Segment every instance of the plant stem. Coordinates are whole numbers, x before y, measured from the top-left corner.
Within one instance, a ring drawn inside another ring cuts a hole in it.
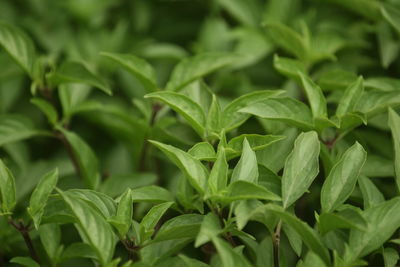
[[[27,225],[26,225],[21,221],[18,223],[17,223],[10,217],[8,220],[9,224],[13,226],[22,236],[29,251],[31,258],[37,262],[38,263],[40,263],[39,258],[37,254],[32,241],[29,234],[30,228],[29,224]]]
[[[274,260],[274,267],[279,267],[279,260],[280,252],[279,254],[280,242],[280,238],[281,232],[282,222],[280,219],[276,227],[273,237],[273,242]]]
[[[66,149],[70,159],[71,159],[72,162],[76,172],[79,176],[81,176],[81,172],[78,161],[72,147],[65,136],[61,131],[57,131],[56,133],[56,137],[61,141]]]
[[[148,138],[148,134],[147,134],[144,141],[143,147],[141,153],[139,164],[139,171],[146,171],[146,160],[149,148],[149,145],[147,141]],[[162,106],[156,103],[154,103],[152,107],[152,113],[149,125],[150,131],[153,126],[154,126],[156,117]]]

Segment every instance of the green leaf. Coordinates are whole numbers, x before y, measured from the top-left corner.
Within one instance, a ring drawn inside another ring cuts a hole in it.
[[[15,179],[13,175],[10,170],[6,167],[2,160],[0,158],[0,186],[1,208],[1,213],[6,214],[11,214],[16,204],[16,196]]]
[[[316,84],[307,76],[299,72],[298,74],[301,78],[302,87],[303,87],[308,99],[311,109],[314,118],[326,118],[327,114],[327,105],[326,100],[324,96],[320,87]]]
[[[49,81],[55,85],[65,84],[72,83],[79,83],[86,84],[92,86],[101,90],[109,95],[112,95],[112,92],[110,88],[107,83],[103,81],[100,77],[88,70],[86,66],[79,62],[71,61],[62,64],[54,73],[50,73],[48,76]]]
[[[302,248],[303,242],[300,235],[293,229],[287,224],[284,223],[283,222],[281,231],[283,231],[288,239],[289,242],[291,247],[292,247],[297,256],[301,257],[302,252]]]
[[[157,79],[156,74],[152,66],[146,61],[140,58],[133,55],[127,54],[120,54],[116,53],[102,52],[101,55],[110,59],[117,63],[136,77],[143,85],[147,91],[157,91]]]
[[[198,260],[191,258],[188,257],[182,254],[178,255],[178,256],[186,265],[184,266],[189,267],[208,267],[209,265]]]
[[[213,137],[218,137],[219,134],[221,130],[222,122],[222,112],[217,97],[213,94],[212,102],[208,112],[206,122],[207,136]]]
[[[286,97],[280,98],[270,98],[250,105],[246,107],[239,110],[239,112],[251,114],[262,118],[280,121],[296,126],[300,128],[309,129],[313,129],[313,121],[311,112],[307,106],[303,103],[295,99]]]
[[[61,261],[65,261],[74,258],[83,258],[96,259],[96,254],[94,249],[89,245],[85,243],[73,243],[67,247],[63,252],[61,257]]]
[[[269,35],[272,39],[277,45],[293,55],[300,59],[307,59],[309,47],[308,41],[298,33],[293,30],[287,26],[283,24],[275,22],[276,23],[268,23],[265,25]]]
[[[358,179],[359,188],[360,188],[363,198],[364,205],[364,209],[367,209],[377,205],[385,201],[385,199],[383,195],[375,185],[368,177],[364,176],[360,176]]]
[[[140,223],[140,225],[143,229],[145,234],[149,237],[153,234],[154,230],[154,229],[161,218],[165,213],[174,203],[175,202],[166,202],[155,206],[150,209],[146,215],[145,215]],[[148,238],[144,238],[141,240],[145,240]]]
[[[194,157],[199,160],[212,161],[214,161],[216,158],[216,154],[214,149],[212,145],[208,142],[201,142],[196,144],[191,148],[189,149],[188,153]]]
[[[98,172],[99,166],[98,160],[92,149],[89,146],[83,139],[73,132],[68,131],[61,127],[56,128],[62,133],[69,145],[72,149],[72,152],[76,160],[79,167],[79,173],[88,187],[93,189],[98,187],[99,182],[99,176]]]
[[[400,34],[400,10],[394,6],[393,5],[385,4],[381,4],[380,6],[380,10],[383,17],[390,25],[392,25],[395,30]]]
[[[252,150],[255,151],[264,149],[269,146],[286,138],[284,137],[286,136],[274,135],[269,135],[247,134],[242,134],[242,135],[232,138],[228,143],[226,147],[228,158],[232,158],[238,156],[242,153],[244,140],[245,138],[248,142]]]
[[[173,201],[174,200],[172,194],[166,189],[158,186],[150,185],[151,186],[139,187],[141,188],[132,189],[132,196],[133,202],[137,203],[138,202],[144,202],[157,203]]]
[[[299,219],[293,215],[285,211],[283,208],[273,204],[267,204],[259,208],[260,210],[272,212],[278,216],[287,224],[300,235],[303,241],[309,249],[315,253],[330,267],[330,257],[327,249],[323,244],[319,235],[310,227],[304,222]]]
[[[348,257],[351,259],[355,259],[359,257],[363,257],[368,254],[377,249],[386,241],[390,238],[400,225],[400,198],[397,197],[365,210],[363,215],[368,223],[368,227],[366,231],[361,231],[354,229],[350,231],[349,244],[350,249]]]
[[[229,166],[228,165],[225,154],[225,149],[221,144],[218,148],[217,157],[216,161],[215,161],[208,178],[208,187],[207,189],[209,194],[213,195],[226,188],[227,184]]]
[[[240,267],[248,267],[252,266],[244,256],[232,248],[228,243],[217,237],[213,237],[212,241],[217,250],[218,254],[221,259],[223,267],[233,267],[231,266]]]
[[[228,188],[226,197],[221,198],[224,200],[232,201],[237,200],[256,199],[276,201],[280,201],[281,197],[275,194],[264,187],[248,181],[239,180],[230,184]]]
[[[56,169],[46,174],[42,177],[34,190],[31,195],[29,206],[27,209],[29,214],[33,220],[36,229],[38,229],[42,218],[47,201],[51,193],[54,189],[57,183],[58,179],[58,169]]]
[[[195,246],[196,248],[208,242],[213,238],[218,236],[221,232],[222,231],[219,219],[214,213],[210,212],[205,216],[202,222],[199,233],[198,234],[195,241]]]
[[[323,262],[320,257],[311,251],[309,251],[306,255],[304,259],[304,262],[299,266],[296,267],[327,267],[326,263]]]
[[[60,244],[61,240],[61,230],[59,225],[54,223],[50,223],[52,224],[45,224],[40,226],[39,230],[39,234],[41,242],[41,243],[50,259],[52,264],[56,265],[59,260],[60,257],[64,247]]]
[[[6,144],[15,142],[23,140],[37,135],[43,134],[45,133],[35,129],[31,120],[28,118],[21,115],[12,115],[9,114],[5,115],[0,115],[0,147]]]
[[[155,173],[147,173],[143,173],[119,174],[111,175],[100,185],[99,191],[108,195],[114,197],[121,195],[127,188],[139,188],[145,186],[151,185],[156,183],[157,177]]]
[[[158,242],[168,240],[178,239],[185,238],[190,238],[194,239],[197,235],[199,231],[201,223],[203,219],[204,215],[194,214],[187,214],[183,215],[177,216],[169,220],[162,225],[153,241]]]
[[[255,153],[250,146],[250,145],[246,138],[244,138],[243,143],[242,155],[241,156],[239,161],[235,167],[232,174],[231,181],[232,182],[242,180],[254,183],[258,183],[258,168],[256,155]]]
[[[31,258],[27,257],[15,257],[10,260],[11,263],[21,264],[20,265],[28,267],[40,267],[40,265],[35,261]]]
[[[55,125],[57,123],[58,119],[58,114],[55,108],[48,102],[40,98],[33,98],[29,101],[36,106],[44,113],[48,120],[52,125]]]
[[[118,204],[116,215],[111,217],[108,221],[117,229],[120,236],[123,237],[126,235],[130,228],[132,220],[133,210],[133,204],[132,193],[131,189],[128,188],[122,195]]]
[[[365,231],[368,226],[366,220],[362,216],[358,210],[352,209],[345,209],[335,213],[323,213],[319,216],[318,221],[318,226],[322,235],[332,230],[340,228],[345,228],[356,229],[361,231]]]
[[[275,53],[273,60],[274,68],[280,73],[290,78],[300,81],[299,73],[303,75],[307,73],[306,69],[304,65],[301,61],[289,58],[281,57],[280,57],[276,54]]]
[[[205,190],[207,184],[208,172],[207,170],[201,162],[189,154],[179,149],[169,145],[163,144],[159,142],[149,140],[150,142],[161,150],[165,154],[166,154],[169,159],[175,163],[178,167],[187,177],[189,182],[199,193],[203,194]]]
[[[76,198],[79,198],[87,202],[95,209],[101,214],[102,214],[104,218],[109,218],[116,213],[117,208],[115,202],[112,198],[105,194],[101,193],[97,191],[86,189],[71,189],[68,191],[70,195]]]
[[[257,91],[246,94],[241,96],[237,98],[231,102],[223,109],[222,115],[223,126],[225,129],[225,131],[229,131],[240,126],[242,124],[250,117],[250,115],[238,112],[240,110],[245,107],[250,106],[254,103],[267,99],[271,97],[275,97],[280,95],[284,92],[281,90],[264,90],[262,91]]]
[[[356,184],[362,168],[366,160],[367,154],[363,147],[357,142],[345,152],[337,163],[334,165],[324,183],[321,190],[321,204],[323,212],[330,212],[338,208],[341,204],[345,202],[352,192]]]
[[[364,90],[363,82],[363,78],[359,77],[356,81],[348,86],[345,91],[339,103],[336,112],[337,117],[341,117],[350,112],[355,111],[355,108],[358,102],[359,101]]]
[[[236,58],[233,54],[217,53],[203,53],[183,60],[175,67],[168,82],[166,86],[166,90],[173,91],[178,91],[182,89],[187,85],[196,80],[227,65],[233,63]]]
[[[94,250],[101,265],[106,266],[111,260],[114,252],[115,240],[115,236],[111,227],[103,216],[98,212],[87,202],[80,198],[77,198],[68,191],[59,191],[59,193],[65,202],[69,207],[77,219],[77,228],[84,242],[89,244]]]
[[[319,172],[319,164],[318,160],[320,149],[320,144],[317,133],[313,131],[299,134],[296,140],[292,151],[286,160],[282,180],[282,192],[283,206],[286,208],[293,204],[293,203],[305,193]]]
[[[294,142],[298,134],[298,129],[290,127],[281,132],[281,134],[286,137],[282,141],[272,144],[264,149],[257,152],[257,158],[260,164],[268,168],[275,173],[279,171],[283,168],[285,161],[287,157],[290,153],[293,147]]]
[[[399,259],[400,258],[398,253],[396,249],[392,248],[384,248],[382,253],[383,255],[385,267],[395,267]]]
[[[381,4],[380,1],[372,0],[355,0],[351,1],[341,0],[329,0],[329,2],[332,2],[337,4],[347,9],[363,16],[366,18],[373,20],[377,20],[381,17],[380,15],[379,8]]]
[[[388,123],[391,130],[394,146],[394,150],[395,154],[394,159],[395,179],[398,190],[400,190],[400,139],[399,141],[400,135],[400,117],[393,109],[389,108],[388,115],[389,113],[389,119]]]
[[[205,132],[205,126],[206,118],[203,109],[195,102],[188,97],[182,94],[174,92],[166,91],[159,91],[161,92],[156,92],[145,95],[145,98],[153,98],[161,101],[165,103],[175,111],[184,117],[194,130],[198,133],[200,137],[203,137]]]
[[[260,17],[260,9],[261,7],[257,1],[251,0],[219,0],[218,3],[220,5],[225,9],[235,18],[240,22],[245,25],[252,26],[258,26]]]
[[[11,57],[25,70],[32,79],[34,79],[34,65],[36,60],[35,49],[33,44],[31,40],[22,31],[15,27],[11,25],[3,23],[0,23],[0,44]]]

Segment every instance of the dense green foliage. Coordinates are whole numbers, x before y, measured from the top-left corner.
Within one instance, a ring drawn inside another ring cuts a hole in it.
[[[139,0],[13,0],[0,3],[0,266],[147,266],[304,267],[395,266],[399,258],[400,196],[400,79],[400,3],[396,0],[189,0],[185,1]]]

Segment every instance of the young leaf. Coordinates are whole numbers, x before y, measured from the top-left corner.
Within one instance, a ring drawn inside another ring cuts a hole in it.
[[[361,145],[357,142],[345,152],[337,163],[334,165],[324,183],[321,190],[321,200],[322,210],[325,212],[331,212],[340,206],[351,194],[356,184],[359,175],[368,155]]]
[[[208,179],[208,187],[207,189],[209,194],[213,195],[226,188],[227,184],[227,178],[229,167],[226,160],[225,154],[225,150],[223,146],[218,146],[217,158],[213,166],[209,176]]]
[[[320,149],[320,144],[317,133],[313,131],[310,132],[302,133],[296,139],[293,150],[286,160],[282,180],[282,196],[284,209],[288,207],[292,204],[305,193],[319,172],[319,164],[318,160]]]
[[[284,92],[281,90],[265,90],[263,91],[256,91],[239,97],[234,100],[227,105],[223,110],[222,114],[223,114],[222,118],[223,124],[225,131],[229,131],[240,126],[242,124],[248,119],[250,115],[238,112],[240,110],[245,107],[250,106],[254,103],[267,99],[271,97],[276,97],[282,94]]]
[[[309,47],[308,41],[298,33],[293,30],[285,25],[280,23],[269,23],[265,25],[268,33],[276,44],[295,56],[300,59],[307,59]]]
[[[12,115],[6,114],[8,115],[0,115],[0,146],[10,143],[23,140],[31,137],[37,135],[44,133],[34,128],[32,121],[28,118],[21,115]]]
[[[81,83],[86,84],[92,86],[101,90],[109,95],[112,95],[112,92],[108,84],[104,82],[101,78],[93,73],[89,70],[81,63],[73,61],[69,61],[62,64],[56,72],[49,74],[48,78],[50,82],[56,85],[64,84],[69,83]]]
[[[271,98],[258,102],[246,107],[239,110],[239,112],[251,114],[262,118],[280,121],[288,123],[301,128],[308,129],[313,129],[313,121],[311,112],[307,106],[303,103],[295,99],[286,97],[280,98]]]
[[[322,235],[332,230],[340,228],[345,228],[356,229],[361,231],[365,231],[368,226],[366,220],[362,216],[358,210],[349,209],[345,209],[335,213],[322,213],[319,217],[319,221],[318,226]]]
[[[305,75],[300,72],[298,72],[298,74],[301,78],[302,87],[303,87],[308,99],[311,109],[314,118],[325,118],[327,115],[327,105],[326,100],[324,96],[320,87],[312,81],[309,77]]]
[[[205,216],[202,222],[199,233],[198,234],[195,241],[195,246],[196,248],[208,242],[213,238],[218,236],[221,231],[221,226],[220,222],[218,218],[214,213],[210,212]]]
[[[40,265],[35,261],[31,258],[27,257],[15,257],[10,260],[11,263],[21,264],[20,265],[28,267],[40,267]]]
[[[359,188],[360,188],[363,198],[364,205],[364,209],[367,209],[377,205],[385,201],[385,199],[383,195],[375,185],[368,177],[364,176],[360,176],[358,179]]]
[[[154,241],[157,242],[168,240],[178,239],[185,238],[189,238],[194,239],[198,233],[202,221],[204,216],[197,214],[185,214],[172,218],[162,225],[155,238]]]
[[[98,212],[87,202],[80,198],[76,198],[67,191],[59,191],[59,193],[62,198],[69,207],[77,219],[77,225],[76,225],[83,240],[93,248],[101,265],[106,266],[111,260],[114,252],[115,240],[115,236],[110,225],[107,222],[103,216]]]
[[[0,158],[0,185],[1,213],[6,214],[11,214],[16,204],[16,196],[15,179],[13,175],[10,170],[6,167],[2,160]]]
[[[348,257],[351,259],[355,259],[359,257],[363,257],[381,246],[384,242],[390,238],[400,225],[400,198],[397,197],[365,210],[363,215],[368,223],[368,227],[366,231],[361,231],[354,229],[350,231],[349,244],[350,249]]]
[[[399,141],[400,135],[400,117],[393,109],[389,108],[389,113],[388,111],[389,119],[388,123],[391,130],[394,146],[394,150],[395,154],[394,157],[395,179],[397,186],[398,190],[400,190],[400,139]]]
[[[392,248],[384,248],[382,253],[383,255],[385,267],[394,267],[396,266],[399,259],[399,255],[396,249]]]
[[[165,154],[167,155],[170,160],[174,162],[174,164],[178,166],[181,170],[187,177],[190,183],[199,193],[203,194],[205,190],[208,176],[208,172],[202,163],[198,160],[189,154],[179,149],[172,146],[163,144],[159,142],[153,141],[148,141],[150,142],[161,150]]]
[[[394,6],[392,5],[386,4],[382,4],[380,5],[381,11],[381,13],[384,19],[391,25],[392,25],[395,30],[399,33],[400,33],[400,10]]]
[[[242,155],[239,161],[235,167],[232,174],[231,181],[232,182],[240,180],[249,181],[247,182],[257,183],[258,181],[258,169],[257,160],[255,152],[251,149],[250,145],[246,138],[243,140],[243,144]]]
[[[58,224],[52,223],[50,224],[45,224],[40,226],[39,230],[39,234],[41,242],[41,243],[50,259],[52,264],[56,265],[59,260],[60,257],[64,247],[60,244],[61,238],[61,232],[60,227]]]
[[[256,199],[268,200],[275,201],[280,201],[281,197],[275,194],[264,187],[248,181],[239,180],[230,184],[227,191],[227,196],[221,198],[230,202],[235,200]]]
[[[158,186],[150,185],[152,186],[147,186],[134,189],[132,189],[132,198],[134,203],[141,202],[160,203],[165,202],[169,202],[174,200],[172,194],[166,189]]]
[[[230,247],[228,243],[217,237],[212,237],[212,241],[217,250],[218,254],[220,257],[222,262],[222,266],[225,267],[233,267],[231,266],[240,267],[251,267],[251,265],[246,258],[231,247]]]
[[[125,236],[129,230],[130,227],[132,222],[133,206],[132,191],[128,188],[123,194],[120,199],[117,210],[116,215],[112,217],[108,220],[118,231],[118,232],[121,237],[125,237]]]
[[[173,91],[178,91],[182,89],[187,85],[199,78],[206,75],[231,63],[237,58],[231,54],[217,53],[203,53],[205,54],[200,54],[193,57],[182,60],[174,69],[168,82],[166,86],[166,90]]]
[[[101,193],[97,191],[86,189],[71,189],[67,191],[69,192],[68,193],[75,198],[79,198],[91,204],[93,208],[103,215],[103,217],[108,219],[109,218],[115,214],[117,209],[115,201],[112,198],[105,194]]]
[[[155,206],[150,209],[146,215],[145,215],[140,223],[140,225],[144,230],[145,234],[147,234],[151,235],[154,231],[154,229],[161,218],[164,214],[174,203],[175,202],[166,202]],[[141,239],[144,240],[146,239]]]
[[[293,215],[285,211],[283,208],[273,204],[266,204],[258,209],[265,211],[263,212],[269,211],[277,215],[287,224],[300,235],[303,241],[308,247],[311,250],[319,256],[324,262],[330,266],[330,257],[328,251],[321,241],[321,239],[314,230],[305,223]]]
[[[239,0],[220,0],[219,3],[222,7],[241,23],[247,26],[258,26],[261,13],[261,7],[257,1],[247,0],[243,1]]]
[[[57,183],[58,179],[58,169],[56,169],[44,175],[41,179],[32,193],[29,206],[27,209],[29,214],[33,220],[36,229],[38,229],[42,218],[47,201],[51,193],[54,189]]]
[[[32,42],[23,32],[11,25],[3,23],[0,23],[0,44],[11,57],[25,70],[32,79],[34,79],[34,66],[36,59],[35,50],[34,46]]]
[[[61,256],[61,261],[66,261],[75,258],[81,258],[96,259],[96,253],[94,249],[89,245],[85,243],[76,242],[78,243],[73,243],[66,248],[63,252]]]
[[[90,188],[97,188],[99,181],[99,176],[98,171],[99,167],[98,164],[98,160],[92,149],[91,149],[87,143],[76,134],[72,132],[68,131],[61,127],[58,127],[58,130],[64,135],[60,138],[65,138],[69,146],[71,146],[72,152],[77,162],[79,169],[80,174],[86,184]]]
[[[281,57],[275,54],[273,60],[274,67],[277,71],[286,76],[295,80],[300,81],[299,73],[300,74],[304,75],[307,73],[306,69],[304,65],[301,61],[289,58]]]
[[[217,99],[216,95],[213,95],[213,99],[207,115],[206,123],[207,135],[210,136],[218,136],[221,130],[222,119],[222,115],[221,108]]]
[[[145,98],[153,98],[161,101],[165,103],[178,113],[183,116],[192,127],[199,135],[201,137],[203,137],[205,132],[205,126],[206,118],[203,109],[195,102],[188,97],[182,94],[174,92],[164,91],[159,91],[161,92],[156,92],[145,95]]]
[[[261,150],[275,143],[284,139],[285,139],[285,136],[277,135],[269,135],[247,134],[242,134],[242,135],[232,138],[228,143],[226,147],[228,158],[232,158],[240,155],[243,149],[243,145],[244,139],[248,139],[247,140],[250,145],[252,150],[254,151]]]
[[[32,98],[30,102],[36,106],[44,113],[48,120],[52,125],[55,125],[57,123],[58,119],[58,114],[56,110],[51,104],[44,100],[40,98]]]
[[[345,91],[339,103],[336,112],[337,117],[341,117],[348,113],[355,111],[355,108],[358,102],[359,101],[364,90],[363,82],[363,78],[359,77],[356,81],[348,86]]]
[[[216,158],[216,154],[214,149],[212,145],[208,142],[201,142],[196,144],[191,148],[189,149],[188,153],[194,157],[199,160],[212,161],[214,161]]]
[[[157,81],[156,74],[152,66],[146,61],[133,55],[127,54],[120,54],[116,53],[102,52],[101,55],[110,59],[117,63],[136,77],[143,85],[147,91],[157,91]]]

